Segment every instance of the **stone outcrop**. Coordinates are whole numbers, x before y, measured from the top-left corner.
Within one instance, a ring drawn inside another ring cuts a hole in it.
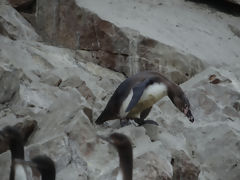
[[[178,152],[174,152],[171,160],[171,163],[173,167],[173,176],[172,180],[177,180],[181,179],[188,180],[198,180],[198,178],[200,171],[199,167],[195,165],[187,155],[182,151]]]
[[[73,49],[85,50],[89,55],[87,60],[98,64],[104,67],[123,73],[128,76],[136,73],[142,70],[157,70],[168,75],[167,76],[178,83],[182,83],[197,73],[203,70],[204,66],[200,59],[192,55],[187,54],[179,50],[150,38],[147,38],[139,34],[137,31],[124,28],[120,28],[113,23],[105,20],[101,18],[96,14],[83,7],[79,6],[77,1],[73,0],[65,1],[58,1],[54,0],[50,2],[45,0],[37,1],[36,18],[31,21],[37,31],[45,41],[53,45],[61,46]],[[184,65],[180,67],[176,66],[176,64],[188,64],[188,68]]]
[[[156,154],[151,152],[148,152],[136,158],[135,163],[135,170],[136,168],[134,175],[134,179],[144,179],[148,180],[155,179],[168,180],[172,180],[172,175],[173,177],[172,170],[172,169],[168,161],[159,158],[159,155]]]
[[[5,4],[0,4],[0,34],[1,34],[10,38],[14,40],[16,39],[29,40],[39,40],[41,39],[32,27],[30,23],[25,20],[14,8],[9,5]]]
[[[156,41],[152,39],[142,37],[138,44],[137,53],[139,56],[139,70],[142,71],[149,69],[162,72],[165,76],[174,81],[175,83],[180,84],[184,82],[197,73],[203,71],[204,67],[201,61],[197,58],[191,55],[186,55],[182,53],[176,51],[171,47]]]
[[[0,68],[0,85],[1,89],[0,96],[0,104],[2,104],[9,103],[14,97],[18,95],[20,86],[20,83],[18,77],[17,77],[15,72],[8,71],[1,67]]]

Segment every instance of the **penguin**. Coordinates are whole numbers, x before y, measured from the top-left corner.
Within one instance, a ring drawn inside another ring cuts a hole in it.
[[[44,155],[40,155],[35,157],[30,161],[25,161],[24,158],[24,141],[22,135],[18,130],[17,128],[9,126],[6,126],[0,133],[0,137],[2,141],[7,141],[7,143],[11,152],[11,163],[9,180],[28,180],[30,175],[29,174],[27,170],[28,169],[30,168],[31,172],[31,174],[37,175],[42,180],[55,180],[55,172],[56,172],[54,163],[48,156]]]
[[[147,124],[147,123],[152,124],[159,125],[154,121],[148,120],[144,120],[150,112],[152,107],[156,102],[162,98],[167,95],[175,106],[188,118],[190,122],[194,122],[194,118],[191,112],[190,108],[190,104],[188,99],[184,93],[180,86],[171,81],[158,72],[144,71],[126,79],[120,84],[111,97],[102,113],[100,115],[95,122],[98,125],[102,124],[106,121],[116,119],[120,119],[120,124],[123,119],[132,119],[140,125]]]
[[[118,133],[114,133],[109,136],[110,137],[106,137],[98,136],[102,139],[103,139],[114,146],[118,152],[119,158],[119,171],[116,179],[119,180],[132,180],[133,172],[133,154],[132,145],[130,140],[126,135]]]
[[[52,159],[45,155],[39,155],[35,157],[30,160],[35,164],[38,171],[40,172],[42,180],[55,180],[56,173],[55,166],[55,165]]]

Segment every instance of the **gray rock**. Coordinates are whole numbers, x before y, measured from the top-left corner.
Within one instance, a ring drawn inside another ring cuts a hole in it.
[[[200,171],[200,167],[194,164],[190,158],[186,155],[184,151],[177,151],[173,153],[171,163],[173,167],[173,176],[172,180],[177,180],[181,179],[188,180],[198,180],[198,178]]]
[[[45,41],[54,45],[60,45],[68,48],[77,49],[88,51],[89,55],[87,60],[98,64],[104,67],[123,73],[128,76],[132,75],[140,71],[147,70],[157,70],[167,75],[171,79],[177,83],[182,83],[197,73],[203,70],[204,66],[200,59],[192,55],[187,54],[175,48],[139,34],[136,30],[125,28],[120,28],[110,21],[106,21],[93,12],[83,7],[79,6],[78,2],[73,0],[67,1],[51,1],[51,2],[43,0],[38,2],[37,5],[38,12],[36,15],[36,23],[35,28],[44,39]],[[68,11],[67,7],[73,7],[70,14],[65,12]]]
[[[160,156],[152,152],[148,152],[144,154],[136,158],[136,159],[134,163],[134,170],[133,179],[150,180],[172,180],[172,176],[173,176],[172,172],[172,168],[170,164],[167,160],[164,160],[158,157]]]
[[[14,72],[8,71],[0,67],[0,85],[1,89],[0,94],[0,104],[9,103],[14,97],[18,95],[20,86],[20,83],[18,78]]]
[[[32,27],[29,22],[28,22],[12,7],[10,5],[0,4],[0,34],[7,36],[10,38],[14,40],[18,39],[25,40],[39,40],[41,39]]]

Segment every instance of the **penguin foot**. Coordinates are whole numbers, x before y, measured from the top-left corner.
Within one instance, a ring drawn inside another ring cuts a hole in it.
[[[155,121],[151,120],[146,120],[138,118],[133,118],[133,119],[135,123],[131,123],[134,124],[136,126],[141,126],[145,124],[150,124],[158,126],[160,125]]]
[[[145,121],[143,119],[135,118],[134,120],[138,125],[139,126],[143,125]]]

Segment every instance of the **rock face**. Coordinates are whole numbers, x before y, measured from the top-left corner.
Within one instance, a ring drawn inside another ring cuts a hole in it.
[[[0,104],[2,104],[10,102],[14,97],[15,96],[19,93],[20,83],[18,78],[14,72],[7,71],[0,67],[0,84],[1,88],[0,97]]]
[[[124,28],[120,28],[113,23],[102,19],[96,14],[79,5],[77,1],[72,0],[66,1],[50,1],[43,0],[37,2],[36,22],[35,26],[39,33],[43,37],[45,41],[54,45],[63,46],[68,48],[84,50],[90,54],[87,60],[116,71],[121,72],[128,76],[136,73],[142,70],[157,70],[163,73],[166,73],[169,78],[180,83],[184,82],[195,74],[203,70],[204,66],[201,60],[192,55],[187,54],[177,49],[152,39],[141,36],[137,31]],[[184,65],[179,67],[175,64],[185,64],[189,64],[187,69]],[[68,11],[70,7],[72,11]]]
[[[173,166],[174,170],[173,174],[173,178],[171,179],[176,180],[182,179],[187,180],[198,180],[198,178],[200,171],[199,167],[196,166],[186,154],[182,151],[178,152],[174,152],[172,158],[171,163]]]
[[[12,7],[9,5],[4,4],[0,4],[0,34],[7,36],[12,39],[32,40],[40,40],[40,38],[38,35],[29,23]]]
[[[27,160],[39,154],[45,154],[49,156],[56,162],[57,180],[96,180],[115,180],[118,171],[119,161],[116,149],[109,144],[100,140],[96,135],[102,135],[106,136],[113,132],[125,133],[132,141],[134,158],[133,179],[144,180],[196,179],[203,180],[237,180],[240,176],[240,156],[239,152],[240,122],[240,74],[239,49],[240,39],[237,34],[240,27],[239,20],[226,14],[213,12],[205,7],[191,2],[179,1],[151,1],[145,2],[138,0],[124,1],[112,1],[106,0],[98,1],[90,0],[51,1],[39,0],[36,4],[36,19],[35,30],[7,3],[0,3],[0,15],[3,19],[0,23],[0,83],[1,87],[0,96],[1,103],[0,120],[0,130],[7,125],[14,125],[18,123],[28,140],[25,146],[25,154]],[[115,89],[127,76],[136,72],[149,69],[160,71],[178,84],[184,82],[181,86],[189,99],[195,120],[192,125],[183,114],[177,110],[167,96],[154,105],[147,119],[158,121],[159,126],[147,125],[136,127],[132,124],[121,128],[118,120],[109,121],[107,126],[96,126],[94,122],[105,106]],[[10,154],[8,150],[0,155],[0,174],[1,180],[7,180],[9,176]],[[38,42],[39,36],[36,32],[40,34],[44,42],[52,45],[47,45],[42,42]],[[32,134],[29,138],[29,133],[37,126]]]

